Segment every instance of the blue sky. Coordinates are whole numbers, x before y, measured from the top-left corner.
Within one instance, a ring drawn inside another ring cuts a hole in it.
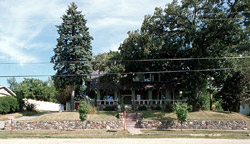
[[[24,75],[51,75],[56,73],[53,69],[53,64],[42,64],[36,65],[24,64],[26,63],[45,62],[49,62],[51,57],[53,54],[53,49],[57,44],[56,40],[58,37],[57,30],[55,25],[59,25],[62,22],[61,17],[65,12],[69,4],[74,1],[71,0],[0,0],[0,63],[19,63],[17,64],[0,64],[0,76],[15,75],[13,76]],[[112,50],[117,50],[119,45],[127,36],[127,31],[139,29],[146,14],[153,14],[155,7],[163,7],[172,0],[75,0],[74,2],[78,5],[78,10],[81,10],[87,20],[87,26],[89,27],[90,35],[95,38],[92,42],[93,54],[103,53]],[[0,85],[7,85],[7,78],[0,78]],[[38,78],[46,81],[49,78],[47,77]],[[18,83],[24,79],[22,78],[17,78]]]

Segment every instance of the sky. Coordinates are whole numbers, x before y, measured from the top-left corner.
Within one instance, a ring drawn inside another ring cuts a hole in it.
[[[40,75],[52,75],[56,73],[53,69],[53,64],[46,63],[44,64],[28,64],[26,63],[50,62],[50,58],[54,55],[53,50],[56,47],[58,35],[56,25],[60,25],[62,21],[61,17],[65,12],[71,2],[75,2],[87,21],[87,26],[89,29],[90,34],[94,39],[92,42],[92,49],[94,55],[112,50],[115,51],[127,36],[127,32],[139,29],[143,21],[145,15],[153,14],[155,7],[160,7],[164,8],[166,4],[173,0],[74,0],[76,1],[68,0],[0,0],[0,76]],[[0,85],[4,85],[8,86],[7,82],[7,78],[0,78]],[[42,80],[48,80],[48,77],[38,77]],[[16,78],[18,82],[22,82],[23,78]]]

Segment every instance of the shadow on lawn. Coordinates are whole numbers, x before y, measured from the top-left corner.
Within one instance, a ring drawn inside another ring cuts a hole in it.
[[[24,116],[31,116],[38,115],[38,116],[49,113],[53,113],[54,112],[42,111],[21,111],[20,114],[22,114]]]
[[[236,112],[224,111],[213,111],[215,112],[225,114],[234,114]]]
[[[98,114],[103,114],[113,116],[117,116],[118,112],[114,111],[98,111]]]

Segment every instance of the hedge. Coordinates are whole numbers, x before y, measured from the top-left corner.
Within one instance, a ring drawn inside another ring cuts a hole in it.
[[[3,96],[5,97],[0,97],[0,113],[2,114],[11,113],[15,112],[19,110],[19,106],[18,102],[16,98],[12,96]]]

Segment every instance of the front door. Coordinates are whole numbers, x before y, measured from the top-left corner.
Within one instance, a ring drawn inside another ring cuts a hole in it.
[[[130,104],[131,106],[132,102],[131,99],[133,98],[130,96],[124,96],[124,100],[123,98],[124,102],[124,104]]]

